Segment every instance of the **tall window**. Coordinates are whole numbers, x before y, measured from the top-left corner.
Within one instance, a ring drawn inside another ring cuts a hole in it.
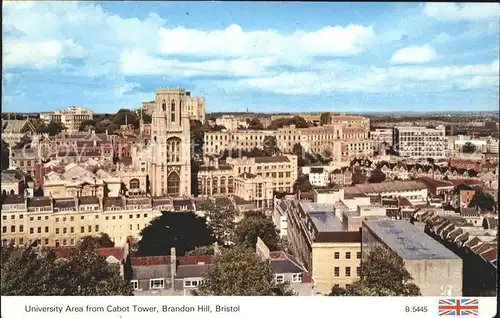
[[[181,143],[180,139],[176,138],[171,138],[167,140],[167,162],[179,162],[180,160],[180,143]]]
[[[168,176],[167,181],[167,194],[171,196],[179,196],[180,182],[180,178],[177,172],[173,172]]]
[[[171,122],[175,122],[175,100],[172,100],[171,103]]]
[[[166,111],[166,104],[165,100],[163,100],[162,105],[162,110],[165,111]]]
[[[228,178],[228,193],[233,193],[234,191],[234,180],[232,176],[231,176],[229,177]]]

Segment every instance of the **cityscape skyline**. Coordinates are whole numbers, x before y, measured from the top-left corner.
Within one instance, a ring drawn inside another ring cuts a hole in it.
[[[78,104],[100,113],[112,113],[121,108],[138,108],[141,102],[152,100],[157,87],[181,86],[207,98],[207,112],[286,112],[322,111],[355,112],[388,112],[404,109],[408,111],[493,111],[498,109],[498,18],[499,6],[494,4],[438,4],[396,3],[374,4],[318,3],[183,3],[106,3],[4,2],[4,67],[2,73],[3,111],[46,111]],[[222,16],[217,19],[206,18],[215,12]],[[300,16],[289,19],[294,12],[300,12]]]

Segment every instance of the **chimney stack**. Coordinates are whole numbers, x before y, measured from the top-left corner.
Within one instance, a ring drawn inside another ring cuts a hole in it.
[[[176,273],[176,251],[175,247],[173,247],[171,248],[170,257],[171,275],[171,289],[174,290],[175,277]]]

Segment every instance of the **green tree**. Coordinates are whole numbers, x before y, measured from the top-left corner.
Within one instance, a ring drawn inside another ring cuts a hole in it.
[[[294,116],[291,120],[291,124],[293,124],[298,128],[308,128],[309,126],[309,125],[305,119],[303,117],[299,116]]]
[[[197,247],[193,250],[190,251],[186,253],[186,256],[197,256],[214,255],[215,249],[213,245],[209,245],[207,246],[201,246]]]
[[[144,113],[143,113],[142,117],[144,124],[151,124],[152,122],[152,116],[150,114]]]
[[[272,156],[277,154],[280,153],[280,149],[278,148],[277,141],[275,136],[265,136],[264,139],[263,143],[263,147],[264,153],[268,156]]]
[[[308,175],[300,175],[297,179],[294,185],[295,192],[297,192],[297,190],[300,190],[302,192],[307,192],[313,189],[313,187],[310,182],[309,179]]]
[[[368,182],[371,183],[380,183],[386,180],[386,176],[384,172],[379,169],[374,169],[371,173],[370,177],[368,178]]]
[[[474,208],[472,207],[478,208],[482,210],[489,211],[494,211],[496,203],[494,197],[487,193],[482,189],[480,188],[476,188],[476,191],[473,197],[469,203],[469,207]]]
[[[419,287],[412,282],[413,279],[404,266],[404,260],[394,252],[384,248],[379,247],[375,247],[369,254],[366,260],[362,262],[361,270],[362,275],[360,280],[352,284],[349,288],[345,289],[337,287],[332,289],[330,296],[421,296]]]
[[[100,233],[100,235],[98,236],[87,236],[83,237],[80,241],[80,245],[84,247],[92,245],[92,246],[95,245],[99,248],[107,248],[114,247],[115,244],[107,233]]]
[[[22,149],[26,146],[31,144],[32,141],[28,136],[24,135],[20,140],[20,141],[15,144],[12,148],[15,149]],[[29,145],[28,147],[30,147]]]
[[[139,128],[139,118],[136,112],[126,109],[120,109],[117,113],[117,114],[113,116],[112,122],[118,127],[122,125],[129,124],[133,125],[135,129]]]
[[[359,169],[354,169],[352,176],[352,182],[354,185],[358,184],[362,184],[366,183],[367,179],[366,175]]]
[[[213,244],[215,240],[211,231],[207,226],[205,219],[197,216],[193,213],[186,212],[180,213],[166,212],[161,216],[154,219],[141,231],[141,239],[138,244],[137,252],[137,256],[153,256],[170,255],[170,249],[175,246],[177,255],[181,256],[199,246],[205,246]]]
[[[271,266],[269,262],[264,261],[252,250],[239,247],[231,247],[224,250],[214,258],[214,264],[201,284],[197,294],[205,296],[294,296],[293,291],[289,289],[289,285],[285,283],[276,283],[274,274]]]
[[[279,249],[279,239],[278,232],[273,222],[270,218],[260,214],[254,214],[251,216],[245,218],[238,223],[234,231],[233,240],[234,243],[250,249],[255,249],[258,237],[260,237],[271,251]]]
[[[470,142],[466,142],[462,147],[461,149],[463,153],[475,153],[477,149],[476,145]]]
[[[203,152],[204,136],[204,127],[200,120],[190,120],[190,126],[191,142],[193,146],[193,149],[194,153],[198,154],[202,154]]]
[[[332,120],[332,116],[331,116],[330,112],[325,112],[320,115],[320,121],[321,125],[324,125],[331,124]]]
[[[302,167],[308,164],[309,162],[308,158],[304,149],[300,143],[295,143],[292,149],[292,153],[297,156],[298,160],[298,166],[301,167]]]
[[[54,136],[58,134],[65,129],[64,124],[52,121],[47,125],[43,125],[45,124],[40,125],[39,129],[41,129],[41,132],[44,133],[49,134],[49,136]]]
[[[218,242],[222,244],[226,244],[229,240],[235,227],[235,223],[236,211],[227,207],[217,205],[213,204],[213,205],[203,207],[202,209],[205,213],[208,228],[209,228]]]
[[[264,128],[262,124],[259,119],[255,117],[250,120],[248,124],[249,124],[249,129],[260,130],[262,130]]]
[[[9,167],[9,144],[2,139],[1,144],[1,169],[2,171],[8,169]]]
[[[79,131],[87,131],[90,129],[95,129],[97,122],[95,119],[89,119],[81,122],[79,129]]]
[[[68,295],[75,296],[101,296],[122,295],[126,296],[133,295],[131,285],[121,276],[118,268],[107,263],[104,258],[98,255],[97,244],[80,245],[65,259],[57,259],[53,250],[42,249],[36,250],[32,248],[2,252],[1,283],[1,295],[46,296]]]

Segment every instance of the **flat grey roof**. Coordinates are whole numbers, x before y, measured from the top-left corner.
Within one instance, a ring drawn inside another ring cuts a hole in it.
[[[333,212],[315,212],[313,213],[309,213],[311,220],[319,232],[337,232],[343,230],[342,222],[335,216]]]
[[[299,201],[299,204],[304,212],[306,213],[321,212],[333,212],[335,207],[334,204],[328,203],[320,203],[305,201]]]
[[[363,223],[386,245],[404,259],[409,260],[432,259],[461,259],[448,249],[422,231],[417,228],[407,221],[403,220],[395,220],[385,219],[383,220],[365,220]]]

